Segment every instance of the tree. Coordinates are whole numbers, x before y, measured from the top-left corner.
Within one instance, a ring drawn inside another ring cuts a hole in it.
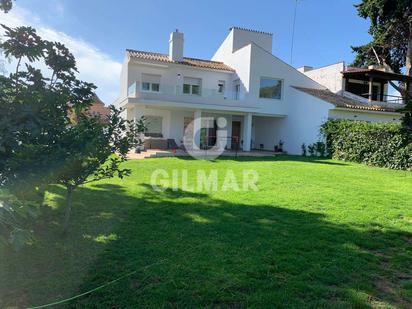
[[[356,53],[356,57],[353,63],[356,66],[364,66],[374,64],[389,66],[395,73],[400,73],[402,68],[406,69],[406,75],[412,76],[412,2],[409,0],[364,0],[356,6],[359,16],[370,20],[369,32],[372,37],[372,41],[364,45],[352,47],[352,50]],[[405,96],[407,96],[405,85],[392,85]]]
[[[407,76],[412,76],[412,4],[411,0],[364,0],[356,6],[359,15],[365,19],[369,18],[371,23],[369,28],[369,32],[372,36],[372,41],[364,45],[352,47],[352,50],[356,53],[356,57],[353,63],[354,66],[362,66],[376,64],[390,67],[395,73],[400,73],[403,67]],[[412,130],[412,84],[401,83],[397,84],[389,82],[406,99],[406,103],[403,109],[404,116],[402,120],[403,127],[409,134]]]
[[[0,45],[6,56],[16,59],[16,69],[7,76],[0,76],[0,185],[6,185],[21,200],[27,199],[27,192],[31,192],[36,187],[53,183],[62,183],[68,190],[67,212],[65,227],[66,232],[70,216],[72,193],[79,186],[88,182],[115,176],[122,177],[129,174],[129,170],[121,168],[120,164],[125,160],[127,151],[139,142],[137,132],[142,131],[143,123],[134,124],[120,118],[120,111],[111,106],[111,116],[104,121],[97,117],[91,117],[87,111],[94,98],[94,85],[77,79],[76,75],[77,71],[75,58],[63,44],[42,39],[32,27],[20,27],[12,28],[2,25],[5,30],[5,40]],[[50,73],[46,78],[41,70],[34,67],[35,62],[43,62]],[[71,118],[74,113],[76,121]]]
[[[59,147],[59,142],[67,127],[71,123],[68,116],[71,109],[79,110],[87,108],[93,100],[95,85],[77,80],[76,75],[77,70],[74,58],[65,46],[56,42],[52,42],[41,39],[32,27],[22,27],[12,28],[2,25],[5,30],[5,40],[0,46],[6,56],[16,59],[16,69],[8,76],[0,76],[0,184],[21,184],[26,183],[30,186],[48,178],[54,168],[53,159]],[[32,65],[36,62],[42,61],[50,72],[50,77],[45,77],[41,71]]]
[[[60,149],[62,161],[59,164],[62,168],[56,170],[56,178],[58,182],[66,187],[67,191],[65,219],[63,231],[66,233],[68,229],[72,208],[74,191],[80,186],[84,184],[108,178],[117,177],[122,178],[130,174],[132,170],[121,167],[121,163],[125,161],[128,152],[131,148],[143,144],[139,136],[145,129],[144,119],[142,118],[135,124],[123,119],[120,115],[120,111],[113,106],[110,106],[111,112],[107,119],[102,119],[98,116],[92,116],[82,111],[76,116],[77,122],[75,125],[68,127],[60,144]]]
[[[12,8],[12,0],[0,0],[0,11],[5,11],[3,12],[8,13]]]
[[[361,4],[355,5],[360,16],[366,19],[369,18],[371,23],[369,28],[369,32],[372,36],[372,42],[361,46],[352,47],[353,51],[357,54],[354,63],[358,65],[379,64],[388,64],[395,72],[399,73],[404,66],[406,69],[406,74],[412,76],[412,4],[410,0],[363,0]]]

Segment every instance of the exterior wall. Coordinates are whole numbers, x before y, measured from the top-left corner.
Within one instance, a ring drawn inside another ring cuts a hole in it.
[[[128,70],[128,88],[136,84],[137,91],[141,91],[142,74],[153,74],[161,76],[160,83],[160,93],[168,93],[172,95],[175,91],[176,87],[182,87],[184,77],[199,78],[202,80],[202,92],[208,92],[217,91],[218,87],[218,80],[224,80],[226,85],[230,85],[233,79],[233,73],[229,72],[224,72],[191,68],[190,66],[171,64],[161,64],[146,62],[138,62],[133,60],[129,63]]]
[[[114,101],[114,105],[119,105],[120,101],[125,98],[127,97],[128,76],[128,57],[126,56],[123,62],[120,75],[120,87],[119,96],[115,102]]]
[[[345,110],[333,109],[329,111],[329,118],[334,119],[339,119],[360,120],[374,122],[399,122],[403,115],[396,113],[381,112],[361,111],[351,111]]]
[[[232,29],[233,34],[232,51],[235,51],[252,42],[265,50],[270,53],[272,52],[272,45],[273,43],[271,34],[259,32],[251,31],[235,28]]]
[[[212,58],[213,61],[219,61],[227,63],[225,62],[229,60],[230,60],[231,56],[233,52],[233,30],[232,32],[231,30],[222,43],[216,51]]]
[[[251,45],[244,46],[244,47],[232,53],[231,48],[231,43],[226,40],[231,40],[233,35],[232,31],[213,57],[212,60],[216,61],[220,61],[235,69],[236,73],[232,80],[240,79],[241,85],[242,96],[249,91],[250,79],[251,55]]]
[[[180,146],[183,142],[184,126],[184,118],[186,117],[193,118],[194,116],[194,112],[190,111],[178,110],[172,110],[171,113],[170,129],[170,133],[167,137],[166,135],[165,138],[170,138],[175,140],[176,144]]]
[[[232,28],[229,33],[212,58],[212,60],[226,62],[231,56],[231,54],[249,44],[253,42],[262,48],[270,53],[272,52],[273,38],[271,34],[245,30],[236,28]]]
[[[246,99],[258,106],[269,114],[276,115],[290,115],[292,100],[294,99],[292,86],[298,85],[301,87],[324,89],[326,89],[295,69],[266,51],[256,45],[252,44],[251,47],[251,55],[250,90],[246,97]],[[260,84],[261,77],[275,78],[283,80],[282,98],[280,100],[259,98]]]
[[[326,87],[331,91],[335,93],[343,90],[343,84],[342,71],[344,71],[345,65],[343,61],[338,63],[334,64],[315,69],[310,70],[304,72],[305,75],[322,85]]]
[[[319,131],[320,127],[328,118],[329,109],[333,108],[334,106],[319,99],[292,88],[290,88],[290,95],[288,116],[282,119],[279,126],[280,130],[280,138],[284,143],[283,149],[290,154],[301,154],[301,147],[302,143],[308,145],[320,140]]]
[[[259,144],[263,144],[263,149],[272,151],[274,150],[274,146],[278,144],[281,139],[281,127],[283,119],[284,118],[264,117],[255,116],[253,119],[253,127],[252,144],[253,148],[257,149],[261,149]]]

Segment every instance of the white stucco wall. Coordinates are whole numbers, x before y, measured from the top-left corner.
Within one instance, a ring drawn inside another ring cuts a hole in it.
[[[270,53],[272,52],[273,40],[273,35],[266,33],[254,31],[250,31],[242,29],[236,28],[232,28],[229,33],[224,40],[217,50],[212,58],[212,60],[225,62],[231,54],[249,44],[253,42]]]
[[[324,89],[325,88],[309,78],[278,58],[269,53],[255,44],[251,44],[251,57],[250,80],[250,90],[246,97],[247,100],[257,105],[263,110],[269,114],[287,115],[290,113],[292,101],[294,98],[290,86],[294,86],[298,85],[301,87]],[[282,96],[281,100],[259,98],[260,82],[262,77],[282,79],[283,83]]]
[[[128,87],[135,83],[138,91],[141,91],[142,74],[151,74],[160,75],[160,93],[168,93],[172,94],[175,90],[177,86],[182,88],[184,77],[197,78],[201,78],[201,83],[202,91],[206,92],[211,91],[217,91],[218,87],[218,80],[224,80],[226,85],[230,85],[233,79],[233,73],[229,72],[217,71],[194,68],[185,65],[173,64],[161,64],[149,62],[145,62],[132,60],[129,64],[128,71]]]
[[[343,84],[342,71],[344,71],[345,65],[343,61],[338,63],[334,64],[314,69],[304,72],[305,75],[317,82],[326,87],[331,91],[335,93],[339,92],[339,91],[343,90]]]
[[[289,103],[288,116],[281,120],[280,129],[280,136],[284,143],[284,150],[291,154],[301,154],[301,146],[303,142],[307,145],[314,143],[320,139],[319,131],[320,127],[328,118],[329,109],[333,108],[334,106],[310,95],[290,87],[290,98]]]
[[[255,149],[260,149],[260,144],[263,144],[263,149],[272,151],[274,150],[274,146],[278,144],[281,139],[281,127],[283,118],[265,117],[257,116],[253,116],[253,127],[252,144]]]

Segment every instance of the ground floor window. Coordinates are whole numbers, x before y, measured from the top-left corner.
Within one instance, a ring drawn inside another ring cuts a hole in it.
[[[162,122],[163,118],[160,116],[145,116],[146,120],[146,129],[145,134],[146,136],[157,137],[162,137]]]

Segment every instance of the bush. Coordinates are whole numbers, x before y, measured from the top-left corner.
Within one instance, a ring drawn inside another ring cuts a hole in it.
[[[372,123],[364,121],[340,120],[329,120],[321,126],[321,133],[325,136],[327,152],[331,154],[333,158],[343,160],[367,164],[369,165],[389,168],[393,169],[412,170],[412,145],[410,135],[405,133],[400,124],[394,123]]]

